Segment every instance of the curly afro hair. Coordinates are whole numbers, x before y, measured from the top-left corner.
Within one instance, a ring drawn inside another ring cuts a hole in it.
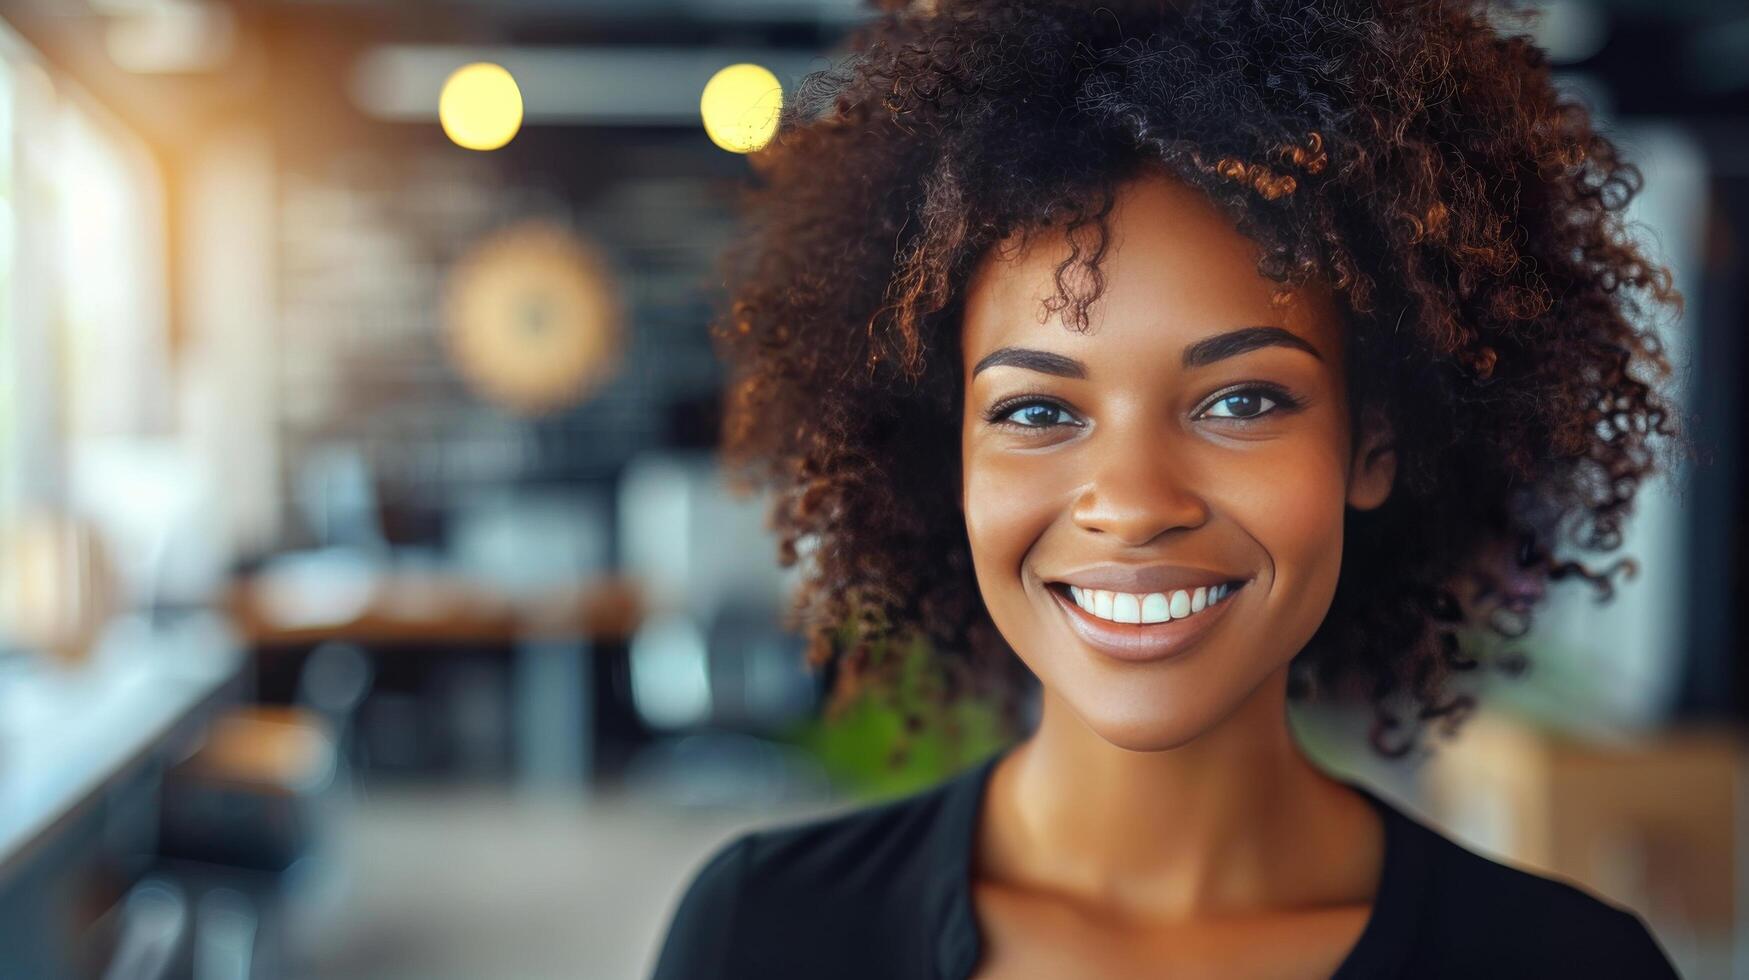
[[[1333,285],[1350,340],[1350,405],[1388,417],[1396,436],[1398,482],[1383,508],[1348,514],[1339,586],[1325,621],[1291,666],[1290,697],[1337,695],[1371,701],[1375,751],[1402,755],[1436,718],[1450,735],[1476,703],[1453,679],[1485,662],[1516,674],[1526,659],[1503,643],[1459,644],[1460,636],[1521,635],[1548,579],[1581,576],[1607,598],[1625,558],[1600,571],[1568,551],[1613,552],[1641,481],[1665,464],[1656,448],[1681,444],[1674,409],[1657,386],[1672,370],[1646,319],[1651,307],[1682,310],[1671,276],[1635,245],[1621,213],[1643,180],[1579,104],[1556,90],[1545,54],[1527,36],[1499,30],[1485,0],[1192,0],[1185,2],[942,0],[934,10],[887,5],[851,36],[848,58],[805,77],[745,190],[746,231],[724,259],[727,299],[710,330],[731,374],[724,406],[722,458],[738,488],[769,492],[782,565],[804,564],[788,625],[809,638],[809,661],[828,675],[834,711],[873,682],[893,682],[906,665],[894,647],[927,650],[935,708],[969,695],[991,698],[1012,728],[1036,682],[993,626],[976,586],[965,524],[953,498],[963,394],[958,336],[963,287],[982,255],[1003,237],[1063,225],[1072,244],[1047,305],[1078,330],[1104,285],[1100,269],[1117,185],[1149,166],[1199,189],[1260,247],[1259,273],[1289,289],[1316,276]]]

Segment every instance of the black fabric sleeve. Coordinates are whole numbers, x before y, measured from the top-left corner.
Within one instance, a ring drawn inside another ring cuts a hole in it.
[[[732,953],[735,946],[735,917],[754,834],[748,833],[720,847],[696,873],[679,902],[660,950],[652,980],[709,980],[738,976]]]
[[[1620,972],[1609,975],[1654,980],[1681,980],[1674,965],[1643,920],[1636,913],[1623,909],[1617,909],[1622,919],[1610,966]]]

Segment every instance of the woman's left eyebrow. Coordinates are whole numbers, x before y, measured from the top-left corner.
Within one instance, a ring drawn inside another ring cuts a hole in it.
[[[1282,346],[1302,350],[1322,361],[1322,356],[1308,341],[1283,328],[1271,326],[1250,326],[1222,333],[1206,338],[1187,347],[1181,357],[1184,368],[1197,368],[1256,349],[1269,346]]]
[[[1211,336],[1188,346],[1183,352],[1182,363],[1185,368],[1197,368],[1256,349],[1269,346],[1282,346],[1301,350],[1322,361],[1322,356],[1308,341],[1283,328],[1271,326],[1249,326]],[[1022,347],[1002,347],[992,352],[977,362],[972,372],[973,377],[986,369],[998,366],[1012,366],[1056,376],[1071,378],[1086,378],[1086,366],[1079,360],[1052,352]]]

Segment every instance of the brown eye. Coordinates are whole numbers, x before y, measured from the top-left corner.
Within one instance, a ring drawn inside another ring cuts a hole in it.
[[[1232,392],[1217,399],[1204,414],[1208,417],[1235,420],[1245,420],[1257,418],[1274,412],[1284,399],[1267,389],[1253,387]]]

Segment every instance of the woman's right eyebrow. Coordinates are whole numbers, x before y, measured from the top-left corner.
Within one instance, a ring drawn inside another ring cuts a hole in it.
[[[1273,326],[1248,326],[1203,339],[1187,347],[1182,358],[1185,368],[1200,367],[1262,347],[1279,346],[1302,350],[1321,360],[1321,355],[1310,343],[1292,332]],[[1060,377],[1083,379],[1087,376],[1085,363],[1070,357],[1038,349],[1019,347],[1002,347],[985,356],[974,366],[971,376],[975,377],[984,370],[998,366],[1012,366]]]
[[[1037,349],[1018,347],[1001,347],[979,360],[971,373],[973,378],[986,369],[998,366],[1013,366],[1056,376],[1081,379],[1086,377],[1086,366],[1078,360],[1062,355]]]

